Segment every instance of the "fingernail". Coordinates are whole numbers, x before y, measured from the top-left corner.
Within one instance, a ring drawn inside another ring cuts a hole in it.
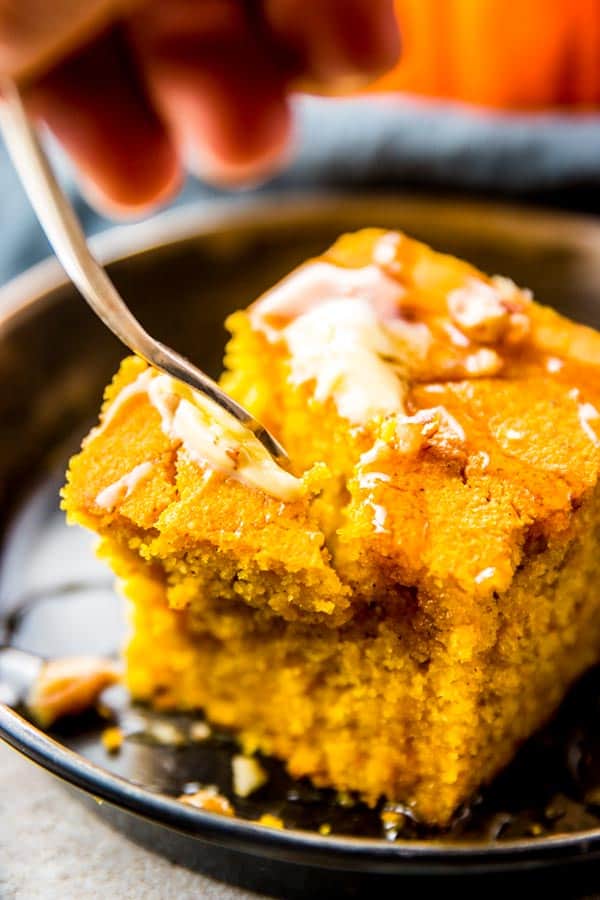
[[[216,155],[208,145],[186,142],[182,154],[186,167],[190,173],[201,180],[218,187],[251,189],[259,186],[282,171],[289,163],[293,155],[295,143],[291,132],[284,141],[257,159],[244,163],[235,163],[229,162]]]
[[[180,170],[152,200],[133,204],[120,202],[106,192],[94,181],[85,174],[80,171],[76,175],[78,188],[85,201],[103,217],[124,222],[135,222],[152,214],[174,197],[180,189],[183,179],[183,174]]]

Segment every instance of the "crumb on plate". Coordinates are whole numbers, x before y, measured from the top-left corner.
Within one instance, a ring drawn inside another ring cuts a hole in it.
[[[34,719],[41,727],[48,727],[62,717],[78,714],[95,705],[102,691],[119,680],[121,676],[121,667],[114,662],[105,658],[82,656],[51,660],[44,663],[27,697],[26,706]]]
[[[238,754],[233,757],[231,762],[233,787],[234,793],[238,796],[244,798],[255,792],[267,782],[268,778],[267,774],[257,759],[253,757]]]
[[[108,753],[115,753],[119,751],[123,744],[124,740],[124,735],[122,730],[117,726],[111,726],[103,730],[101,737],[102,744]]]
[[[224,795],[220,794],[217,787],[210,785],[191,794],[183,793],[178,797],[179,801],[186,804],[208,812],[212,812],[223,816],[232,817],[236,814],[229,800]]]

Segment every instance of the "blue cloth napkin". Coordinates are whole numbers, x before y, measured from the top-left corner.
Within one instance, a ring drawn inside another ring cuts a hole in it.
[[[462,106],[413,100],[389,95],[350,99],[301,98],[296,101],[297,140],[295,157],[286,171],[258,190],[247,192],[247,196],[264,195],[280,189],[357,188],[399,189],[419,187],[431,190],[441,189],[558,203],[564,206],[600,211],[600,114],[510,114],[487,113]],[[0,285],[50,252],[2,148],[0,152]],[[60,158],[59,168],[88,234],[93,234],[112,224],[91,209],[78,193],[68,165]],[[189,178],[174,205],[202,199],[208,202],[229,196]]]

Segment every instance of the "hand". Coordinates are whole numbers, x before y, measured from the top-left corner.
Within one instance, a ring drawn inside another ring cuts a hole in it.
[[[289,100],[291,90],[299,87],[323,92],[340,90],[378,75],[396,61],[399,45],[392,0],[132,0],[0,0],[0,75],[19,79],[31,113],[45,121],[77,165],[84,184],[101,205],[117,208],[141,208],[161,202],[173,194],[181,180],[182,159],[207,179],[230,183],[254,181],[268,174],[285,154],[291,131]]]

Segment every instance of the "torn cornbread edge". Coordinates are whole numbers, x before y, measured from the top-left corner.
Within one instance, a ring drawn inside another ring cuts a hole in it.
[[[199,586],[185,575],[201,571],[211,557],[215,563],[209,578],[224,597],[243,598],[259,607],[271,605],[278,614],[289,617],[307,615],[338,620],[348,606],[347,591],[330,567],[325,537],[310,509],[311,498],[319,493],[328,475],[325,465],[316,464],[300,478],[281,469],[254,436],[226,414],[213,416],[213,409],[187,389],[176,386],[135,357],[126,359],[107,393],[100,425],[89,434],[81,453],[72,459],[63,499],[70,520],[119,541],[121,554],[134,553],[163,569],[163,577],[174,582],[168,601],[176,608],[185,607]],[[104,440],[109,440],[112,430],[127,427],[128,419],[137,413],[146,428],[151,416],[160,429],[158,447],[145,459],[91,495],[87,484],[79,500],[73,496],[73,482],[83,487],[86,467],[99,445],[100,465],[104,465]],[[228,500],[221,512],[228,522],[207,522],[212,529],[211,538],[190,548],[186,531],[191,519],[171,527],[177,508],[198,498],[217,497],[227,492]],[[257,525],[255,539],[247,554],[247,563],[233,567],[227,553],[245,542],[241,518],[247,488],[252,496],[251,516]],[[160,504],[135,521],[127,516],[139,497],[155,489],[164,496]],[[299,533],[304,552],[305,572],[300,561],[288,586],[285,582],[287,568],[294,563],[293,542]],[[273,552],[260,545],[260,530],[274,533]],[[262,578],[264,585],[253,592],[252,585]]]

